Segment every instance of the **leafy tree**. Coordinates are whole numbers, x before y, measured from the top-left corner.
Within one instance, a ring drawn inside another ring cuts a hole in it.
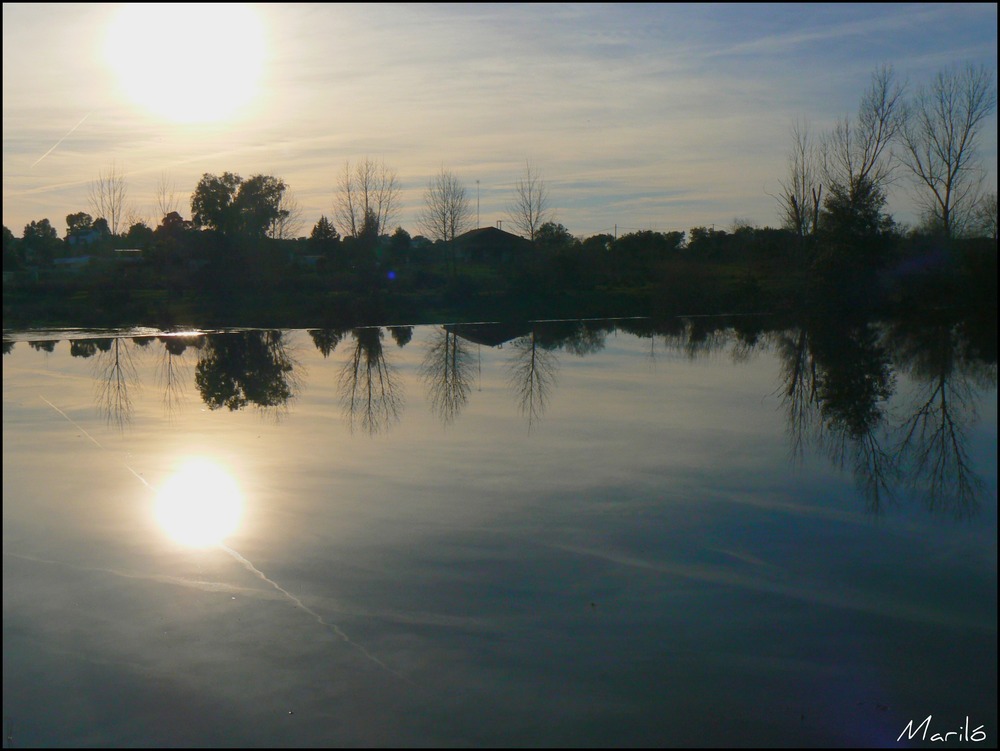
[[[9,228],[3,225],[3,270],[13,270],[19,268],[23,265],[23,259],[20,252],[20,244]]]
[[[135,248],[146,248],[153,242],[154,236],[154,230],[143,222],[137,222],[130,227],[126,235],[126,239],[130,247]]]
[[[549,221],[540,225],[535,233],[534,241],[540,250],[548,252],[557,252],[572,249],[577,242],[563,224]]]
[[[394,232],[390,237],[391,247],[398,252],[404,252],[410,249],[411,237],[409,233],[400,226]]]
[[[205,173],[197,185],[191,199],[192,221],[196,228],[208,227],[226,234],[234,234],[237,228],[236,213],[234,206],[237,191],[242,182],[242,178],[235,174],[226,172],[219,176]]]
[[[44,219],[37,221],[33,221],[25,226],[22,238],[22,246],[25,258],[29,261],[35,261],[45,265],[50,264],[61,246],[57,232],[48,219]]]
[[[885,213],[886,197],[884,192],[869,179],[862,179],[852,186],[840,184],[832,185],[821,215],[821,229],[825,238],[844,246],[862,249],[874,239],[882,238],[893,231],[894,225],[892,218]]]
[[[83,212],[78,212],[66,216],[67,231],[65,236],[68,238],[78,236],[88,232],[93,229],[94,220],[90,214]]]
[[[272,176],[262,175],[255,175],[241,183],[233,204],[237,214],[237,225],[239,233],[254,238],[263,238],[272,225],[279,225],[290,216],[291,210],[281,206],[287,186],[283,181]]]
[[[325,215],[322,215],[312,231],[310,237],[311,242],[321,247],[330,244],[335,244],[341,239],[334,226]]]
[[[172,211],[164,216],[160,224],[154,231],[154,237],[158,240],[172,239],[177,240],[181,238],[185,232],[190,231],[191,227],[191,223],[183,219],[176,211]]]
[[[192,196],[191,206],[194,226],[214,229],[225,235],[263,238],[272,225],[289,216],[289,210],[280,208],[286,186],[284,182],[272,176],[256,175],[244,181],[241,176],[227,172],[220,176],[205,173],[199,182]]]

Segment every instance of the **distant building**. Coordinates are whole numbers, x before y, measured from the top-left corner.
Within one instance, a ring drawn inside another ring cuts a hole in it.
[[[508,262],[520,255],[530,252],[532,245],[529,241],[519,236],[494,227],[485,227],[467,232],[455,239],[456,252],[459,257],[468,260],[495,263],[503,263]]]

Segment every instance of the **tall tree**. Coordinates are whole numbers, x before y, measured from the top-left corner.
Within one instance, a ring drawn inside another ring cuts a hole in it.
[[[444,167],[430,180],[424,195],[425,204],[419,215],[418,223],[427,236],[435,240],[452,241],[470,226],[472,214],[470,201],[466,189],[454,173]]]
[[[176,192],[176,186],[173,180],[164,172],[159,176],[156,188],[156,209],[160,219],[178,210],[179,202]]]
[[[267,229],[267,236],[273,239],[295,239],[301,230],[303,221],[302,217],[303,212],[300,204],[293,194],[286,189],[281,195],[277,205],[277,213]]]
[[[94,215],[107,221],[111,234],[117,235],[125,229],[127,220],[135,214],[134,209],[128,203],[128,192],[124,170],[113,162],[106,170],[100,172],[97,179],[89,185],[89,202]]]
[[[901,161],[906,166],[919,190],[926,214],[947,238],[953,236],[973,220],[980,195],[984,170],[977,160],[977,143],[984,121],[996,108],[996,95],[991,74],[984,67],[967,66],[940,71],[930,86],[921,88],[915,97],[908,120],[901,133],[901,140],[904,147]]]
[[[386,166],[383,161],[366,157],[352,167],[350,161],[345,162],[343,173],[339,176],[335,190],[334,205],[334,216],[346,236],[359,237],[369,215],[375,216],[377,237],[383,235],[398,211],[399,189],[396,171]]]
[[[257,238],[265,237],[272,226],[279,225],[290,217],[289,209],[281,207],[287,187],[283,181],[273,176],[257,174],[247,179],[240,185],[234,203],[237,214],[237,226],[242,235]]]
[[[530,240],[534,241],[539,228],[549,220],[551,213],[547,186],[530,164],[526,160],[524,176],[515,183],[515,192],[512,201],[507,208],[507,213],[510,220],[517,229]]]
[[[238,235],[257,238],[264,237],[273,224],[280,222],[288,216],[288,210],[280,208],[286,185],[281,179],[267,175],[255,175],[246,180],[235,174],[227,172],[220,176],[205,173],[193,192],[191,204],[194,226],[199,227],[209,227],[228,235]]]
[[[205,173],[197,185],[191,199],[192,222],[197,228],[208,227],[226,234],[234,232],[237,226],[235,212],[233,208],[237,191],[242,182],[242,178],[234,173],[226,172],[219,176]]]
[[[792,148],[788,161],[788,171],[786,177],[780,183],[781,193],[778,197],[782,212],[784,226],[801,237],[812,235],[816,232],[822,197],[821,171],[816,145],[811,138],[808,125],[803,122],[797,122],[792,128]]]
[[[824,146],[824,162],[827,184],[832,188],[837,183],[846,194],[856,190],[861,182],[868,181],[876,189],[884,191],[892,179],[895,165],[891,148],[893,142],[903,126],[905,117],[904,87],[896,81],[892,66],[884,65],[872,73],[870,85],[864,94],[854,119],[847,117],[837,123]]]

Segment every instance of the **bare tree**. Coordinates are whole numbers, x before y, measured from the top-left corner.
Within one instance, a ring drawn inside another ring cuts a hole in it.
[[[778,199],[782,210],[784,226],[802,237],[815,234],[817,228],[822,196],[820,154],[815,142],[811,139],[808,124],[801,122],[796,122],[791,131],[793,141],[792,150],[788,162],[788,170],[786,178],[780,182],[781,193]]]
[[[167,176],[166,172],[162,172],[159,177],[156,188],[156,209],[159,215],[157,219],[157,224],[164,217],[173,212],[177,211],[179,204],[176,192],[176,186],[173,180]]]
[[[848,116],[838,122],[824,145],[825,180],[828,184],[841,186],[845,193],[852,193],[864,182],[869,182],[873,188],[883,191],[893,178],[894,163],[891,145],[901,130],[905,121],[904,87],[895,80],[895,75],[891,66],[884,65],[872,74],[871,83],[862,98],[857,115],[853,121]]]
[[[466,190],[454,173],[442,167],[439,173],[431,179],[425,192],[425,204],[418,218],[418,222],[423,232],[433,240],[452,241],[470,225],[472,215],[471,204]]]
[[[100,172],[97,179],[90,184],[88,197],[91,208],[96,218],[104,218],[107,222],[112,235],[119,235],[125,228],[126,221],[129,216],[135,213],[133,208],[127,204],[127,187],[124,171],[113,162],[106,171]]]
[[[968,65],[939,72],[931,85],[920,89],[913,104],[909,119],[900,134],[904,149],[900,160],[908,169],[922,194],[921,198],[927,215],[946,237],[952,237],[973,219],[980,195],[984,171],[977,161],[976,147],[981,127],[996,105],[996,95],[991,74],[984,68]]]
[[[529,240],[533,241],[540,226],[550,219],[550,214],[548,190],[546,185],[526,160],[524,177],[515,184],[515,195],[507,210],[508,217],[513,224],[522,234],[527,235]]]
[[[977,207],[976,212],[975,223],[978,231],[984,235],[997,241],[998,216],[997,193],[991,192],[982,197]]]
[[[352,167],[350,161],[345,162],[343,173],[339,176],[335,190],[334,213],[338,224],[346,235],[357,237],[365,227],[366,217],[374,217],[377,223],[377,236],[384,234],[398,211],[399,189],[396,171],[386,166],[383,162],[366,157]]]
[[[280,196],[277,207],[277,215],[271,222],[267,231],[268,237],[275,239],[294,239],[298,236],[303,224],[301,205],[292,193],[286,189]]]

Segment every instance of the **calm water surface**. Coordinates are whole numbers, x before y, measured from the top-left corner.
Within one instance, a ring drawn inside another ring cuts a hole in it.
[[[915,336],[867,326],[836,338],[803,330],[739,333],[723,325],[679,320],[658,328],[643,322],[542,323],[534,325],[235,332],[164,336],[143,332],[5,332],[3,367],[3,688],[5,746],[130,745],[328,746],[333,745],[943,745],[897,737],[932,714],[930,734],[980,726],[991,746],[997,739],[997,498],[996,363],[981,363],[947,333]]]

